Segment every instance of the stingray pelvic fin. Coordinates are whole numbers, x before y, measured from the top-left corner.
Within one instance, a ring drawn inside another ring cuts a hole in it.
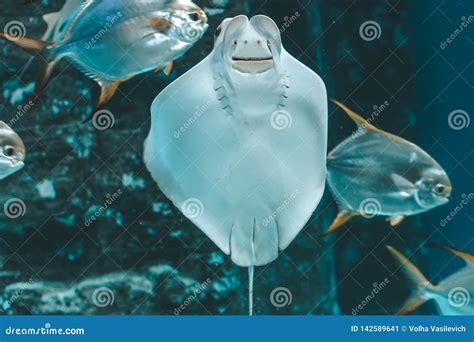
[[[326,236],[332,233],[341,227],[346,223],[352,218],[356,216],[360,216],[361,214],[360,213],[346,210],[341,210],[331,225],[328,229],[328,230],[323,233],[323,236]]]

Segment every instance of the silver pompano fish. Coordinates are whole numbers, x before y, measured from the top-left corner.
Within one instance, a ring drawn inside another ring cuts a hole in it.
[[[36,86],[37,95],[44,88],[56,64],[63,58],[68,59],[87,75],[97,81],[103,87],[98,107],[100,107],[110,100],[121,83],[141,73],[166,68],[167,73],[171,72],[172,62],[183,55],[187,51],[201,38],[208,27],[206,14],[195,4],[187,0],[109,0],[99,1],[89,0],[83,2],[78,10],[72,4],[61,25],[56,24],[52,43],[28,38],[10,39],[8,40],[34,55],[40,51],[47,63],[43,67]],[[0,37],[9,38],[7,34],[0,34]]]
[[[22,140],[7,124],[0,120],[0,180],[1,180],[20,170],[24,165],[24,160],[26,155],[25,148]]]
[[[425,302],[434,299],[442,315],[474,315],[474,256],[470,254],[447,247],[438,245],[432,245],[436,247],[446,249],[461,258],[466,262],[466,266],[443,280],[437,285],[433,285],[428,281],[414,264],[393,247],[387,246],[388,250],[398,261],[401,265],[401,269],[406,276],[414,286],[414,290],[411,296],[404,304],[397,314],[405,314],[412,311]]]
[[[339,106],[358,124],[359,128],[357,132],[337,146],[328,156],[328,184],[337,201],[340,211],[337,217],[326,233],[332,232],[340,227],[351,218],[358,215],[369,217],[380,215],[389,217],[392,226],[396,226],[407,216],[418,214],[447,203],[452,189],[451,183],[445,171],[430,155],[414,144],[399,137],[377,129],[355,113],[337,101],[333,101]]]

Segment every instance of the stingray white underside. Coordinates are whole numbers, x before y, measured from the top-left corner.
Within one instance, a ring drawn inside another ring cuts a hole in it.
[[[226,254],[230,254],[233,261],[243,267],[264,265],[276,259],[280,251],[285,249],[303,228],[320,202],[325,187],[327,140],[327,98],[324,83],[316,74],[283,50],[279,69],[289,74],[289,87],[283,115],[290,115],[284,129],[275,129],[271,121],[276,119],[274,112],[265,109],[250,117],[236,109],[234,115],[229,115],[218,100],[214,88],[212,54],[160,93],[152,104],[152,121],[150,133],[145,143],[145,161],[148,169],[164,194]],[[255,84],[254,97],[259,97],[259,85]],[[262,97],[262,108],[269,108]]]

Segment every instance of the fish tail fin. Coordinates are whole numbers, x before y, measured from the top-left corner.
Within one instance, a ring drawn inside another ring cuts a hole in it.
[[[411,295],[397,312],[397,315],[401,315],[409,313],[417,308],[429,299],[427,295],[429,290],[434,290],[435,287],[431,284],[416,266],[407,258],[397,250],[390,246],[386,246],[390,253],[400,264],[400,268],[413,287],[414,289]]]
[[[0,39],[3,39],[16,46],[35,57],[39,61],[40,65],[39,69],[40,71],[37,80],[35,90],[35,99],[37,99],[46,86],[50,78],[55,67],[60,59],[52,59],[53,55],[45,48],[55,45],[55,43],[47,41],[23,37],[13,37],[5,33],[0,33]]]
[[[361,214],[352,211],[344,210],[340,210],[340,211],[335,219],[328,229],[323,233],[323,236],[326,236],[332,233],[340,228],[352,218]]]
[[[36,55],[42,51],[45,48],[54,44],[54,43],[41,40],[24,37],[20,37],[12,36],[6,33],[0,33],[0,39],[5,40],[11,44],[20,48],[26,52],[32,55]]]

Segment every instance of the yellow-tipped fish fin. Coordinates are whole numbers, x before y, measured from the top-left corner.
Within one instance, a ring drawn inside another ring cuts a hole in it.
[[[391,226],[394,227],[398,226],[405,218],[405,216],[403,215],[396,215],[392,216],[387,219],[390,223]]]
[[[413,293],[409,298],[402,306],[396,314],[405,314],[414,310],[419,306],[424,303],[427,299],[425,295],[426,289],[434,289],[434,286],[430,283],[416,266],[407,258],[397,250],[389,245],[385,246],[392,255],[400,264],[400,268],[406,277],[410,282],[414,288]]]
[[[9,35],[5,33],[0,33],[0,39],[3,39],[12,44],[22,49],[32,55],[36,55],[47,46],[54,45],[54,43],[35,39],[24,37],[23,38],[19,37],[14,37]]]
[[[359,126],[363,127],[364,129],[377,131],[380,132],[382,131],[376,127],[372,125],[359,115],[337,100],[331,99],[331,101],[345,111],[348,116]]]
[[[163,70],[162,69],[161,67],[157,67],[154,71],[154,72],[158,72],[157,73]]]
[[[117,81],[115,82],[109,83],[105,83],[101,85],[101,92],[99,100],[97,105],[96,110],[100,109],[106,104],[109,102],[116,92],[122,81]]]
[[[59,60],[56,60],[48,63],[46,62],[40,61],[41,64],[39,68],[39,73],[37,77],[35,88],[35,97],[39,97],[47,85],[55,68],[59,62]]]
[[[470,254],[466,252],[459,251],[453,248],[439,244],[434,243],[430,243],[429,245],[428,243],[428,247],[432,247],[446,250],[450,252],[464,260],[467,264],[472,265],[474,265],[474,255]]]
[[[331,225],[323,234],[323,236],[326,236],[332,233],[341,227],[346,223],[353,217],[361,215],[360,213],[345,210],[341,210],[343,211],[340,211],[335,219]]]
[[[150,26],[154,29],[159,32],[166,32],[171,28],[172,24],[167,20],[160,18],[150,18],[149,20]]]
[[[164,72],[167,75],[165,76],[169,76],[173,68],[174,63],[172,60],[167,66]]]

